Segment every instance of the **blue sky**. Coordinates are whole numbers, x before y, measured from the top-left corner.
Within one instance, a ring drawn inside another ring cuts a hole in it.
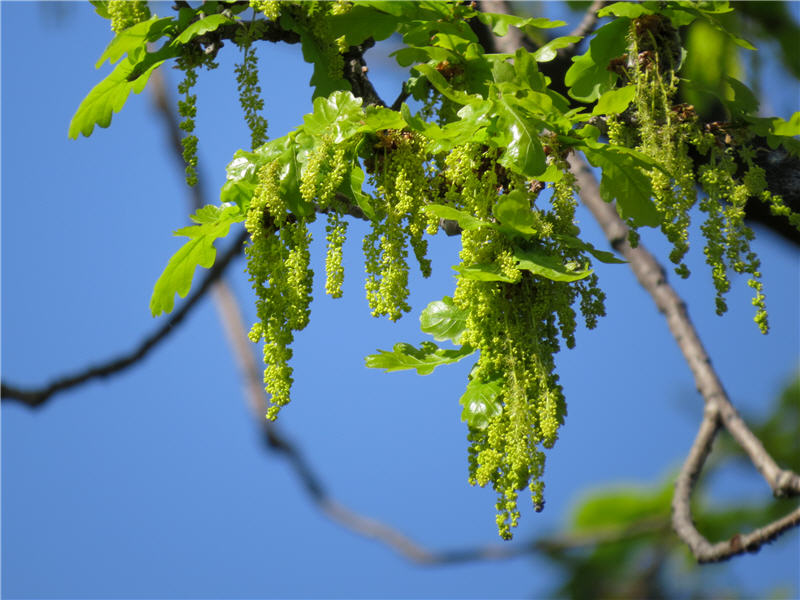
[[[265,452],[244,400],[238,375],[210,298],[149,358],[118,376],[60,394],[38,411],[15,405],[2,406],[2,596],[7,598],[228,597],[539,597],[558,575],[539,557],[444,567],[419,567],[327,520],[312,504],[281,457]],[[125,351],[158,325],[147,309],[153,284],[181,240],[170,234],[187,223],[187,196],[148,92],[132,97],[109,129],[75,141],[67,139],[67,126],[81,99],[107,70],[93,67],[112,34],[88,4],[46,5],[4,2],[2,10],[2,375],[18,385],[34,385]],[[279,423],[323,477],[336,500],[389,524],[436,551],[497,542],[492,492],[469,487],[466,480],[466,431],[458,405],[469,365],[454,365],[425,378],[412,373],[386,374],[364,368],[364,356],[402,341],[421,342],[417,315],[430,301],[452,293],[458,239],[432,238],[433,278],[412,277],[412,312],[396,324],[371,318],[364,297],[360,240],[367,226],[353,222],[345,249],[344,299],[325,298],[322,277],[317,277],[311,325],[296,338],[294,402],[281,413]],[[526,507],[516,535],[521,542],[559,529],[582,494],[610,483],[654,484],[681,463],[698,425],[703,403],[659,313],[625,266],[599,265],[609,313],[594,332],[580,331],[577,348],[557,357],[570,413],[545,470],[547,508],[539,515]],[[714,315],[713,292],[699,245],[691,253],[692,278],[676,284],[732,399],[743,412],[761,416],[797,366],[800,282],[796,249],[766,234],[753,245],[761,255],[772,332],[762,337],[754,326],[746,281],[735,280],[726,317]],[[249,141],[234,91],[234,47],[223,50],[220,70],[200,75],[198,117],[201,168],[211,202],[224,180],[224,164]],[[296,47],[279,46],[260,52],[263,85],[271,138],[293,129],[310,109],[309,70]],[[798,586],[798,532],[794,532],[757,554],[706,569],[712,578],[750,594],[779,585]],[[765,483],[736,471],[718,478],[712,493],[725,503],[769,497]],[[398,70],[374,51],[366,56],[380,93],[389,100],[399,92]],[[229,271],[228,279],[253,320],[252,297],[240,259]],[[785,87],[786,93],[770,96],[773,111],[785,117],[797,108],[797,88]],[[315,224],[313,254],[318,274],[323,268],[324,223]],[[606,245],[587,212],[579,215],[584,233],[600,248]],[[644,240],[664,257],[666,244],[656,235],[646,234]]]

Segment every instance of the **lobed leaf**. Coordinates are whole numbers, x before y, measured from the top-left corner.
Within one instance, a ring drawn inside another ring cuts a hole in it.
[[[450,206],[435,204],[430,204],[425,206],[422,210],[427,213],[435,216],[439,218],[456,221],[462,230],[468,230],[477,229],[483,227],[496,227],[495,224],[479,219],[465,212]]]
[[[464,265],[458,265],[452,266],[453,270],[457,271],[462,278],[480,281],[497,281],[514,283],[519,279],[510,277],[502,273],[500,267],[492,262],[485,264],[477,264],[468,266]]]
[[[182,298],[188,294],[196,267],[210,268],[215,261],[216,251],[213,245],[216,239],[227,236],[231,224],[244,220],[244,214],[235,206],[207,206],[200,209],[190,218],[199,224],[177,230],[174,234],[191,238],[170,259],[166,267],[156,283],[150,302],[150,309],[153,316],[171,312],[174,306],[174,296],[176,292]]]
[[[203,18],[191,24],[178,35],[172,42],[172,46],[184,45],[196,37],[215,30],[221,26],[226,24],[235,23],[236,21],[220,13],[216,13]]]
[[[523,250],[519,248],[515,248],[514,255],[518,262],[518,268],[526,270],[532,273],[554,281],[567,282],[576,281],[589,276],[593,270],[585,269],[583,270],[571,269],[564,265],[560,256],[553,255],[540,251]]]
[[[485,382],[471,380],[459,401],[463,408],[461,416],[461,421],[466,421],[471,428],[484,429],[488,426],[489,419],[501,414],[502,408],[499,398],[502,390],[502,380],[500,378]]]
[[[628,85],[621,88],[613,89],[602,94],[599,99],[592,112],[593,115],[603,115],[618,114],[626,110],[636,95],[636,85]]]
[[[157,40],[174,21],[171,17],[158,18],[154,15],[151,19],[136,24],[116,34],[96,63],[95,68],[99,68],[106,59],[112,64],[116,63],[123,55],[128,54],[132,62],[138,62],[147,50],[147,43]]]
[[[602,18],[611,15],[619,17],[626,17],[632,19],[646,15],[653,14],[653,11],[639,3],[623,1],[621,2],[615,2],[605,7],[598,11],[597,16]]]
[[[379,354],[368,355],[365,360],[367,367],[384,369],[388,372],[415,369],[419,375],[428,375],[438,366],[455,363],[475,352],[472,348],[466,345],[459,349],[442,349],[432,342],[424,342],[419,349],[407,343],[396,343],[391,351],[378,350]]]
[[[500,197],[493,209],[494,216],[504,225],[511,228],[513,230],[526,236],[534,235],[538,232],[534,228],[535,218],[531,210],[530,202],[523,192],[519,190],[515,190],[506,195]]]
[[[420,64],[412,67],[425,76],[434,88],[447,98],[458,104],[466,105],[476,100],[480,100],[480,96],[471,95],[452,87],[442,74],[429,64]]]
[[[598,99],[600,95],[612,88],[618,76],[607,68],[611,59],[619,56],[625,53],[627,46],[627,33],[630,21],[626,18],[619,18],[599,28],[591,42],[587,51],[583,55],[573,58],[573,63],[566,73],[565,82],[569,89],[568,93],[572,97],[583,102],[591,102]]]
[[[628,262],[615,256],[613,253],[596,249],[593,245],[578,238],[573,236],[562,234],[554,234],[553,238],[559,241],[566,246],[570,248],[579,249],[589,253],[601,262],[608,264],[623,264]]]
[[[532,55],[537,62],[549,62],[556,58],[558,50],[567,47],[580,41],[583,37],[579,36],[561,36],[555,38],[538,48]]]
[[[467,312],[457,307],[451,297],[446,296],[441,300],[431,302],[422,312],[420,316],[420,323],[422,331],[431,335],[438,341],[452,340],[456,344],[466,328]]]
[[[584,152],[591,165],[602,168],[602,176],[600,186],[600,194],[606,202],[616,201],[617,209],[621,217],[632,220],[635,225],[656,227],[660,224],[660,216],[652,200],[652,188],[650,180],[641,169],[642,163],[635,155],[628,152],[620,151],[617,147],[605,145],[600,149],[584,148]]]
[[[528,26],[542,29],[560,27],[567,24],[563,21],[553,21],[544,17],[526,18],[508,14],[502,14],[486,12],[480,12],[476,15],[480,21],[491,29],[494,34],[501,37],[507,35],[509,26],[513,26],[521,29]]]
[[[76,140],[80,133],[87,137],[92,134],[95,125],[105,128],[110,125],[113,113],[121,111],[131,91],[138,94],[143,90],[152,71],[166,60],[166,58],[153,61],[142,73],[138,74],[137,71],[142,63],[133,63],[129,57],[119,62],[111,73],[94,87],[80,104],[70,123],[68,133],[69,138]],[[136,77],[131,80],[132,75]]]
[[[509,132],[510,138],[505,151],[498,162],[502,165],[519,174],[532,178],[544,172],[546,167],[545,156],[537,131],[529,115],[519,104],[515,97],[504,93],[498,99],[497,103],[498,111],[503,128]]]
[[[303,128],[304,132],[314,137],[319,137],[325,134],[331,135],[334,143],[340,143],[358,133],[363,120],[362,99],[354,97],[351,92],[339,90],[332,93],[326,97],[315,97],[313,104],[313,112],[305,115]],[[373,114],[373,119],[381,119],[374,115],[379,114],[385,118],[386,112]],[[383,111],[394,112],[387,109]]]
[[[379,41],[386,39],[396,31],[400,20],[398,15],[393,15],[373,7],[357,4],[348,11],[341,14],[328,17],[332,38],[338,38],[343,35],[347,46],[356,46],[370,38]]]

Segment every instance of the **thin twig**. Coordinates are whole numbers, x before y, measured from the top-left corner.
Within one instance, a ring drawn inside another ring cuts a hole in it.
[[[241,253],[243,244],[246,239],[246,232],[243,232],[215,263],[205,276],[201,284],[195,288],[189,297],[177,311],[155,331],[145,338],[131,351],[125,354],[85,368],[76,373],[60,377],[43,387],[37,388],[26,388],[3,382],[0,386],[0,395],[3,401],[18,401],[32,407],[39,407],[58,392],[72,388],[98,378],[104,378],[122,371],[143,359],[160,343],[177,330],[178,326],[201,299],[216,280],[220,278],[231,261]]]
[[[518,48],[522,48],[528,46],[527,37],[522,31],[515,27],[509,27],[506,35],[502,37],[498,37],[490,34],[495,51],[506,54],[514,54]],[[505,0],[482,0],[480,3],[480,10],[484,12],[500,14],[513,14]],[[493,51],[489,48],[485,49],[490,52]]]
[[[585,12],[581,21],[567,36],[585,37],[593,32],[598,22],[598,13],[603,7],[609,3],[608,0],[594,0]],[[580,42],[569,45],[562,49],[563,54],[570,57],[574,55],[578,45]]]
[[[679,475],[673,500],[673,526],[676,532],[689,546],[699,562],[721,561],[746,551],[754,551],[784,531],[800,523],[800,509],[766,526],[745,535],[737,535],[729,541],[711,545],[697,530],[692,521],[690,503],[691,493],[704,465],[714,438],[721,424],[727,429],[771,487],[775,496],[800,496],[800,476],[791,471],[781,469],[740,417],[731,403],[688,315],[686,305],[667,281],[665,271],[652,254],[641,245],[633,249],[628,241],[627,227],[617,214],[615,208],[601,199],[597,181],[585,161],[570,155],[570,165],[577,178],[582,200],[593,214],[613,247],[625,257],[639,282],[651,296],[659,310],[665,315],[670,330],[692,371],[697,388],[705,402],[705,414],[698,433]]]

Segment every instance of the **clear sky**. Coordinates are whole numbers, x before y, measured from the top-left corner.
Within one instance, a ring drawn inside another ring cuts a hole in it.
[[[419,567],[329,521],[313,506],[283,459],[265,451],[243,397],[241,383],[211,301],[207,298],[179,329],[143,362],[119,375],[60,394],[39,410],[2,405],[2,594],[4,598],[483,597],[539,597],[558,575],[539,557],[441,567]],[[112,32],[88,4],[3,3],[2,10],[2,376],[19,385],[34,385],[127,350],[158,325],[147,309],[153,284],[181,240],[170,233],[187,224],[187,196],[148,91],[131,98],[108,130],[96,129],[90,139],[68,140],[67,126],[81,99],[109,68],[93,69]],[[492,492],[467,485],[466,433],[458,403],[470,365],[444,366],[428,377],[366,370],[363,356],[401,341],[422,342],[416,315],[431,301],[453,293],[450,267],[458,250],[458,239],[432,239],[433,278],[412,277],[412,312],[396,324],[370,318],[364,297],[360,239],[366,225],[353,223],[345,249],[346,280],[343,300],[326,298],[318,276],[310,326],[296,338],[294,399],[278,422],[322,476],[335,498],[363,514],[380,519],[436,551],[497,542]],[[625,265],[599,265],[609,313],[594,332],[580,331],[577,348],[557,357],[570,413],[545,470],[547,508],[539,515],[526,506],[516,537],[520,542],[558,530],[583,493],[609,483],[655,484],[681,463],[699,424],[703,403],[661,316]],[[710,279],[698,244],[691,256],[692,278],[676,284],[734,402],[745,413],[762,416],[797,366],[800,284],[796,249],[766,233],[754,245],[761,255],[772,332],[762,337],[754,324],[746,281],[735,279],[727,317],[715,316]],[[232,66],[238,54],[231,44],[222,51],[220,69],[200,75],[198,117],[202,174],[213,202],[233,152],[250,142],[237,104]],[[296,47],[279,46],[260,53],[270,137],[292,130],[310,109],[309,70]],[[754,556],[738,557],[729,565],[704,567],[712,578],[749,595],[780,585],[798,587],[798,534],[796,530]],[[719,478],[713,497],[727,503],[769,497],[765,483],[736,471]],[[366,56],[383,97],[392,100],[399,90],[396,69],[375,50]],[[240,258],[227,277],[253,319],[252,298]],[[785,117],[798,108],[796,87],[770,96],[771,109]],[[581,212],[581,228],[599,248],[606,245],[589,214]],[[315,224],[314,265],[322,271],[324,223]],[[664,256],[665,243],[650,233],[643,239]]]

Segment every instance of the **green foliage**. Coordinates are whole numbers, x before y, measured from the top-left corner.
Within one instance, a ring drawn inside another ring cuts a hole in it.
[[[155,67],[173,58],[186,75],[179,88],[188,181],[194,181],[196,97],[192,92],[200,67],[212,68],[222,40],[231,39],[244,53],[236,74],[240,100],[252,136],[247,150],[235,152],[220,194],[221,206],[204,208],[193,217],[197,224],[175,232],[191,238],[172,258],[156,284],[150,307],[155,315],[172,310],[175,294],[187,294],[196,266],[210,267],[215,259],[214,240],[226,236],[232,223],[243,221],[250,236],[247,257],[258,317],[249,339],[264,343],[265,388],[272,401],[266,415],[272,419],[291,399],[293,337],[309,323],[312,284],[310,223],[326,213],[326,293],[340,298],[345,274],[342,258],[348,215],[364,216],[371,228],[362,241],[366,274],[365,293],[371,314],[397,320],[408,311],[410,252],[424,277],[432,274],[426,239],[441,226],[460,228],[461,248],[453,295],[431,303],[419,316],[422,331],[459,348],[399,343],[366,358],[367,367],[425,373],[472,355],[475,360],[461,403],[469,443],[469,481],[497,492],[497,530],[507,539],[519,520],[518,493],[527,487],[536,510],[543,508],[545,451],[555,444],[567,407],[555,366],[555,354],[574,345],[578,310],[590,329],[604,313],[604,296],[592,262],[624,262],[584,240],[575,222],[575,180],[566,157],[580,151],[601,173],[600,193],[633,228],[659,227],[674,247],[670,256],[682,277],[689,274],[681,260],[688,248],[689,212],[697,203],[705,213],[706,252],[722,313],[729,272],[749,273],[758,324],[767,329],[757,258],[748,246],[753,234],[743,222],[745,201],[754,196],[797,225],[800,218],[767,192],[764,172],[754,163],[753,136],[762,136],[771,147],[799,153],[800,112],[787,121],[757,116],[757,97],[726,66],[707,81],[692,74],[692,93],[711,97],[726,110],[732,122],[704,129],[695,110],[676,101],[681,88],[680,68],[698,71],[696,36],[715,35],[720,65],[729,59],[733,47],[752,48],[728,22],[734,10],[725,2],[615,2],[600,13],[613,18],[595,31],[584,53],[574,57],[563,81],[569,98],[564,97],[539,67],[579,40],[576,36],[553,37],[531,52],[521,47],[513,54],[487,54],[472,26],[477,24],[502,37],[512,26],[541,41],[543,32],[564,22],[478,12],[473,4],[450,2],[252,2],[249,6],[220,2],[180,8],[176,17],[126,16],[115,21],[116,35],[97,62],[120,63],[82,102],[70,126],[69,136],[90,135],[95,125],[106,127],[132,91],[139,93]],[[312,110],[294,130],[268,142],[253,44],[274,36],[300,43],[304,59],[312,64]],[[357,58],[369,45],[398,33],[404,44],[392,56],[409,74],[394,109],[381,105],[365,82]],[[611,527],[663,506],[663,493],[620,493],[586,505],[576,527],[588,520]],[[113,19],[112,3],[96,5],[100,15]],[[603,565],[626,557],[621,549],[605,555]],[[410,96],[421,104],[416,113],[403,101]],[[688,50],[682,46],[680,28],[688,28]],[[147,47],[164,38],[159,50]]]
[[[436,366],[455,363],[475,352],[468,345],[456,350],[439,348],[436,344],[429,342],[424,342],[418,349],[408,343],[396,343],[391,352],[378,349],[379,354],[366,356],[366,367],[384,369],[388,372],[403,370],[415,369],[419,375],[426,375],[432,373]]]
[[[216,251],[213,245],[216,240],[227,236],[231,225],[245,219],[237,206],[225,206],[221,208],[208,204],[190,217],[198,224],[176,230],[175,235],[188,237],[189,241],[184,244],[169,261],[164,271],[157,281],[150,302],[150,309],[153,316],[171,312],[174,305],[174,293],[184,298],[190,289],[193,276],[197,266],[209,268],[213,265],[216,255]]]
[[[452,298],[446,296],[442,300],[431,302],[422,312],[420,316],[420,326],[422,331],[433,336],[435,340],[440,341],[450,340],[457,344],[466,327],[467,314],[455,305]]]
[[[629,25],[629,19],[621,18],[600,27],[596,32],[586,53],[573,59],[573,64],[567,72],[565,78],[565,84],[570,88],[569,93],[573,98],[586,102],[590,102],[597,99],[603,94],[611,90],[618,76],[612,71],[607,68],[611,60],[623,54],[627,46],[627,32]]]

